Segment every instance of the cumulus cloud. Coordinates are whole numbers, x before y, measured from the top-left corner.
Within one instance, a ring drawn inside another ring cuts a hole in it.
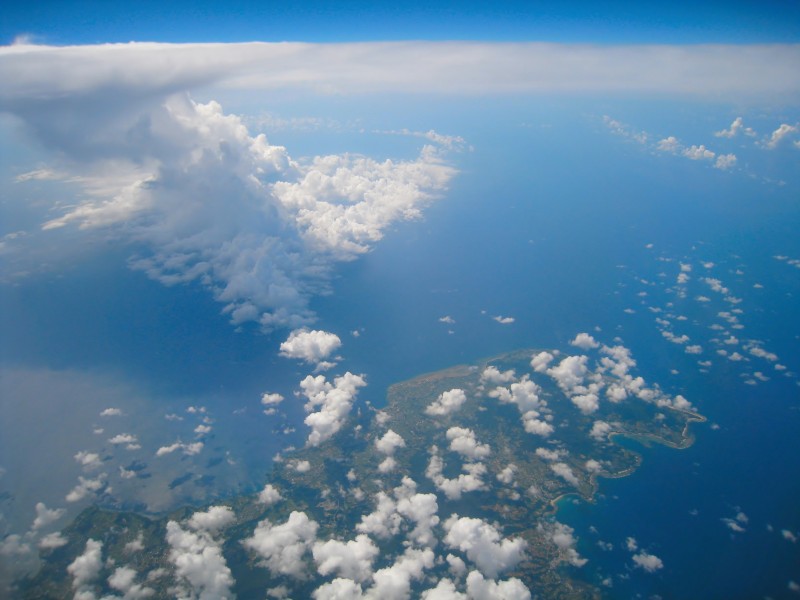
[[[480,381],[496,385],[514,381],[515,377],[514,369],[501,372],[494,366],[489,365],[485,368],[481,374]]]
[[[731,168],[735,166],[737,162],[737,158],[735,154],[730,153],[728,154],[724,154],[718,155],[714,165],[715,168],[722,170],[726,170]]]
[[[798,132],[798,127],[784,123],[771,133],[769,140],[768,139],[764,144],[767,149],[774,149],[779,145],[783,139]]]
[[[197,530],[202,530],[214,534],[232,524],[235,520],[235,515],[229,507],[225,506],[212,506],[207,511],[194,513],[187,523],[190,528]]]
[[[209,532],[203,530],[193,531],[184,530],[176,521],[168,521],[167,526],[166,540],[170,548],[168,557],[174,568],[179,587],[177,596],[195,598],[199,600],[230,599],[234,597],[231,589],[234,583],[233,577],[224,557],[219,542],[212,538]]]
[[[332,333],[319,330],[310,330],[304,328],[292,331],[286,341],[280,345],[280,354],[285,357],[302,360],[311,364],[318,363],[329,356],[341,346],[341,341],[339,337]]]
[[[574,388],[583,384],[584,379],[588,372],[587,363],[589,357],[583,356],[568,356],[561,360],[558,365],[547,369],[547,374],[551,376],[566,393],[570,393]]]
[[[503,316],[497,315],[499,316],[493,316],[492,318],[496,321],[501,324],[511,324],[515,322],[515,318],[507,316]]]
[[[367,580],[372,574],[372,564],[379,552],[378,548],[366,534],[360,534],[354,539],[347,542],[332,540],[314,543],[312,553],[319,575],[326,576],[332,574],[359,582]]]
[[[390,429],[384,434],[384,436],[375,440],[375,446],[378,451],[389,457],[393,456],[397,448],[405,448],[406,444],[402,436]]]
[[[729,128],[718,131],[713,134],[717,137],[730,138],[736,137],[740,131],[749,136],[755,136],[756,132],[752,128],[744,126],[742,117],[737,117],[731,124]]]
[[[553,354],[544,351],[536,354],[532,356],[531,363],[531,367],[537,372],[546,372],[547,367],[554,358]]]
[[[522,538],[504,539],[494,526],[480,519],[468,517],[460,517],[455,513],[443,523],[446,534],[443,541],[450,548],[459,550],[465,554],[480,570],[486,576],[493,579],[501,572],[514,567],[522,560],[527,544]]]
[[[483,478],[487,471],[484,463],[465,463],[462,468],[462,473],[455,478],[448,478],[443,475],[444,463],[438,452],[438,448],[434,446],[430,450],[431,454],[425,474],[427,478],[431,480],[438,489],[443,492],[448,499],[457,500],[465,493],[485,489]]]
[[[446,437],[450,442],[450,449],[469,460],[479,460],[488,457],[491,453],[490,447],[486,444],[481,444],[477,441],[474,433],[471,429],[458,427],[450,427],[446,433]]]
[[[184,455],[191,456],[199,454],[202,450],[204,446],[203,442],[186,443],[180,442],[176,442],[170,445],[159,447],[156,452],[156,456],[161,457],[180,450]]]
[[[305,406],[305,410],[310,413],[304,421],[311,429],[307,442],[310,446],[317,446],[337,433],[341,428],[349,414],[358,389],[366,385],[365,377],[347,372],[342,376],[336,377],[333,383],[328,382],[322,374],[315,377],[308,375],[300,384],[301,392],[308,400]]]
[[[137,573],[133,568],[125,566],[116,568],[114,572],[108,579],[108,583],[111,588],[123,594],[122,600],[135,600],[149,598],[155,595],[155,590],[151,588],[143,586],[135,582]]]
[[[39,543],[39,548],[45,550],[52,550],[63,546],[68,543],[68,539],[62,536],[60,532],[54,532],[42,537]]]
[[[608,423],[602,420],[598,420],[593,423],[589,436],[600,442],[607,440],[608,434],[612,429],[612,426]]]
[[[636,567],[640,568],[649,573],[652,573],[663,568],[663,561],[658,557],[641,550],[638,554],[634,554],[632,558]]]
[[[579,487],[579,481],[578,479],[570,467],[565,462],[557,462],[549,465],[551,470],[558,476],[575,487]]]
[[[585,350],[596,348],[598,348],[600,345],[592,336],[584,332],[585,333],[580,333],[569,343],[572,345]]]
[[[247,538],[242,542],[245,547],[255,552],[258,557],[258,564],[268,569],[274,576],[285,575],[301,578],[305,571],[305,556],[311,549],[316,539],[318,524],[312,520],[303,512],[293,511],[285,523],[278,525],[274,525],[267,519],[259,522],[251,537]]]
[[[93,584],[98,578],[103,567],[102,554],[103,543],[90,538],[86,543],[83,554],[79,555],[67,568],[67,572],[72,576],[72,586],[75,591],[75,598],[86,600],[95,599]]]
[[[715,152],[711,151],[701,144],[700,146],[694,145],[683,150],[682,155],[692,160],[708,160],[712,159],[716,156]]]
[[[270,506],[276,503],[282,499],[280,492],[271,484],[266,484],[265,486],[258,495],[258,502],[267,506]]]
[[[82,500],[90,494],[102,491],[106,486],[106,475],[104,473],[93,479],[86,478],[79,476],[79,482],[65,497],[66,501],[71,502],[76,502]]]
[[[131,242],[139,252],[129,264],[166,285],[197,280],[209,289],[233,323],[259,321],[264,328],[305,326],[315,318],[308,307],[311,296],[328,290],[331,270],[339,262],[353,259],[371,248],[394,221],[419,218],[422,207],[438,196],[455,173],[433,146],[426,146],[415,161],[379,161],[355,155],[318,157],[302,163],[292,160],[284,147],[270,145],[263,135],[252,136],[239,117],[225,114],[218,103],[197,104],[181,91],[181,75],[170,68],[171,80],[154,90],[152,82],[128,89],[128,82],[110,81],[100,87],[65,92],[71,99],[39,97],[38,108],[25,101],[18,115],[63,158],[63,172],[85,189],[81,200],[44,224],[44,230],[76,225],[85,236],[114,235],[122,243]],[[102,119],[91,106],[105,106]]]
[[[104,417],[113,416],[122,416],[122,411],[118,408],[111,407],[107,408],[100,412],[100,416]]]
[[[517,578],[512,578],[502,581],[487,580],[479,571],[471,571],[467,577],[467,597],[471,600],[529,600],[531,596],[530,592],[526,586]]]
[[[577,543],[574,533],[574,529],[564,524],[555,521],[552,525],[544,526],[540,526],[540,530],[544,531],[549,538],[558,548],[562,559],[577,567],[583,567],[589,560],[580,556],[575,547]]]
[[[460,408],[466,400],[466,395],[463,389],[455,388],[441,393],[436,400],[426,407],[425,413],[432,416],[442,416],[451,414]]]
[[[57,509],[48,509],[46,505],[42,502],[38,502],[35,506],[36,516],[31,527],[35,531],[51,524],[63,517],[67,510],[61,508]]]

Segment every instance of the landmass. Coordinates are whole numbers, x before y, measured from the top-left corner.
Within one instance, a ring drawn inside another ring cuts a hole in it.
[[[237,497],[204,508],[186,507],[166,515],[149,515],[90,507],[60,533],[67,543],[41,553],[42,569],[20,584],[20,596],[29,599],[63,598],[83,592],[82,598],[224,598],[403,598],[600,598],[603,592],[581,576],[584,563],[570,527],[558,522],[557,501],[570,494],[591,503],[604,478],[629,476],[641,463],[640,455],[616,440],[620,437],[682,449],[692,444],[691,423],[704,420],[681,395],[673,397],[634,374],[636,363],[624,346],[602,346],[586,335],[580,355],[554,351],[522,350],[429,374],[390,386],[383,408],[360,404],[345,426],[327,441],[288,452],[275,464],[259,494]],[[81,580],[86,557],[95,570]]]

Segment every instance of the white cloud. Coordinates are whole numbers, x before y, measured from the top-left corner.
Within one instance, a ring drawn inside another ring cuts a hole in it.
[[[702,144],[698,146],[694,145],[683,150],[682,155],[692,160],[708,160],[713,159],[716,155],[713,151],[709,150]]]
[[[593,393],[589,393],[587,394],[580,394],[572,396],[571,399],[572,403],[579,408],[584,415],[588,415],[596,412],[599,408],[599,399],[597,395]]]
[[[480,519],[459,516],[455,513],[443,523],[446,534],[443,541],[449,547],[464,552],[467,556],[480,570],[486,576],[493,579],[501,572],[514,567],[522,560],[527,544],[522,538],[508,539],[502,538],[499,531],[492,525]]]
[[[96,493],[102,490],[106,487],[106,474],[104,473],[93,479],[89,479],[79,476],[79,482],[65,497],[66,501],[71,502],[76,502],[82,500],[91,493]]]
[[[34,531],[47,526],[53,523],[65,515],[66,510],[62,508],[54,509],[48,509],[44,503],[38,502],[35,506],[36,516],[31,527]]]
[[[321,374],[315,377],[307,376],[300,384],[301,390],[308,400],[305,406],[305,410],[310,413],[303,422],[311,428],[307,443],[312,446],[317,446],[331,437],[340,430],[350,412],[352,405],[359,388],[367,385],[364,377],[347,372],[342,376],[336,377],[332,385]],[[319,406],[318,412],[313,410]]]
[[[274,576],[285,575],[299,578],[303,576],[305,569],[305,554],[310,551],[316,540],[318,524],[312,520],[303,512],[293,511],[286,522],[280,525],[274,525],[267,519],[259,522],[251,537],[242,541],[243,545],[257,554],[259,558],[258,564],[267,568]]]
[[[565,462],[557,462],[549,465],[551,470],[557,475],[577,488],[579,485],[579,481],[570,467]]]
[[[443,475],[444,465],[442,458],[438,455],[438,448],[434,446],[430,449],[431,454],[425,474],[434,484],[437,488],[445,494],[448,499],[457,500],[465,493],[485,489],[483,478],[487,471],[484,463],[465,463],[462,468],[462,472],[457,478],[448,478]]]
[[[491,453],[490,447],[486,444],[481,444],[477,441],[474,433],[471,429],[458,427],[450,427],[446,433],[446,437],[450,442],[450,450],[458,453],[465,458],[469,460],[479,460],[488,457]]]
[[[759,96],[768,98],[799,91],[800,81],[795,69],[800,53],[794,45],[606,45],[537,43],[421,42],[414,43],[384,42],[380,43],[317,44],[298,43],[182,44],[141,43],[71,47],[7,46],[0,51],[0,77],[8,83],[0,96],[1,108],[23,110],[23,100],[69,97],[107,86],[116,90],[139,89],[149,97],[173,89],[220,84],[238,89],[265,90],[290,87],[340,93],[391,92],[495,93],[619,91],[691,95]]]
[[[731,138],[736,137],[740,130],[742,131],[747,135],[752,137],[756,135],[755,131],[749,127],[744,127],[742,117],[737,117],[730,125],[729,129],[719,131],[714,134],[716,137]]]
[[[113,416],[119,416],[123,415],[121,409],[117,408],[107,408],[100,412],[100,416],[104,417]]]
[[[582,568],[589,560],[581,557],[575,548],[577,541],[574,535],[574,529],[566,525],[559,522],[554,522],[550,527],[544,528],[550,539],[558,548],[563,560],[565,560],[574,566]]]
[[[503,316],[497,315],[499,316],[493,316],[492,318],[496,321],[501,324],[511,324],[515,322],[515,320],[513,317]]]
[[[455,319],[448,315],[441,317],[437,321],[447,324],[453,324],[456,322]]]
[[[463,389],[455,388],[441,393],[436,400],[426,407],[425,413],[432,416],[442,416],[451,414],[460,408],[466,400],[466,395]]]
[[[205,447],[203,442],[186,443],[176,442],[170,445],[160,447],[156,452],[156,456],[160,457],[174,452],[180,450],[183,454],[188,456],[197,455]]]
[[[375,440],[375,445],[376,449],[385,455],[390,457],[394,455],[396,449],[405,447],[406,443],[402,437],[391,429],[389,429],[384,435],[383,437]]]
[[[215,534],[235,522],[235,515],[229,507],[225,506],[213,506],[204,512],[195,512],[186,524],[193,529],[206,531],[212,534]]]
[[[381,491],[376,494],[376,509],[371,513],[367,515],[363,515],[360,523],[356,525],[356,530],[362,533],[367,533],[383,539],[387,539],[397,534],[400,528],[402,518],[396,510],[396,502],[387,494]]]
[[[42,537],[39,543],[39,548],[45,550],[52,550],[66,545],[69,541],[68,539],[62,536],[60,532],[54,532]]]
[[[311,364],[318,363],[329,356],[341,346],[341,341],[338,336],[332,333],[319,330],[309,330],[304,328],[292,331],[286,341],[280,345],[280,354],[288,358],[299,359]]]
[[[231,591],[234,581],[219,544],[207,531],[201,530],[193,532],[185,530],[175,521],[168,521],[167,526],[166,540],[170,548],[168,557],[175,569],[176,578],[181,586],[176,596],[194,598],[199,600],[230,599],[234,597]],[[187,583],[191,590],[182,589]]]
[[[453,581],[447,578],[443,578],[437,582],[436,586],[422,592],[421,597],[422,600],[468,600],[467,595],[457,590]]]
[[[600,442],[607,440],[608,434],[612,429],[612,426],[608,423],[602,420],[598,420],[593,423],[589,436]]]
[[[722,154],[718,155],[715,164],[714,163],[715,168],[722,170],[726,170],[731,168],[735,166],[737,162],[737,158],[735,154],[730,153],[728,154]]]
[[[123,594],[122,600],[137,600],[151,597],[155,595],[155,590],[151,588],[135,583],[137,573],[133,568],[127,567],[118,567],[108,579],[109,586],[113,589]]]
[[[281,394],[277,393],[270,393],[266,392],[262,394],[261,400],[261,404],[268,407],[275,406],[283,402],[284,398]]]
[[[657,145],[657,149],[665,152],[676,153],[682,148],[681,144],[678,141],[674,136],[670,136],[659,141]]]
[[[557,365],[546,370],[547,374],[551,376],[566,393],[570,393],[575,387],[582,385],[585,377],[588,371],[586,364],[589,357],[583,356],[567,356]]]
[[[517,469],[516,465],[512,464],[509,464],[497,474],[497,480],[502,483],[507,485],[511,485],[514,481],[515,476]]]
[[[633,555],[632,559],[637,567],[641,568],[647,572],[652,573],[663,568],[663,561],[658,557],[641,550],[640,553]]]
[[[90,538],[86,543],[83,554],[79,555],[67,568],[67,572],[73,577],[72,586],[75,591],[75,597],[88,600],[94,598],[93,585],[99,576],[103,566],[102,555],[102,551],[103,543]]]
[[[280,492],[274,486],[270,484],[266,484],[262,491],[258,495],[258,502],[267,506],[270,506],[276,503],[282,499]]]
[[[569,343],[572,345],[585,350],[596,348],[598,348],[600,345],[592,336],[584,332],[585,333],[580,333]]]
[[[701,354],[702,352],[702,347],[699,345],[689,345],[685,347],[685,352],[688,354]]]
[[[109,439],[108,442],[114,445],[120,445],[125,444],[130,445],[137,444],[138,442],[137,436],[127,433],[122,433],[124,434],[119,434]]]
[[[798,132],[798,127],[783,123],[777,129],[773,131],[768,141],[766,141],[765,146],[770,149],[776,148],[781,141],[788,136],[789,136]]]
[[[494,366],[489,365],[485,368],[481,374],[480,378],[482,382],[486,382],[492,384],[501,384],[510,382],[515,379],[515,374],[514,370],[500,371]]]
[[[467,577],[467,597],[471,600],[529,600],[531,596],[530,592],[526,586],[517,578],[512,578],[502,581],[486,580],[480,572],[476,571],[471,571]]]
[[[549,364],[554,358],[553,354],[544,351],[536,354],[532,356],[531,363],[531,367],[537,372],[545,372]]]
[[[353,540],[346,542],[335,540],[314,543],[312,550],[313,557],[320,575],[325,576],[332,574],[359,582],[367,580],[372,574],[372,564],[379,552],[378,548],[366,534],[360,534]]]

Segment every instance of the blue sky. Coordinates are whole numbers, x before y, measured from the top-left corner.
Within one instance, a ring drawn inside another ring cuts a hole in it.
[[[438,40],[532,40],[609,43],[738,43],[795,42],[800,40],[800,4],[796,2],[590,2],[526,2],[510,1],[494,2],[458,1],[377,3],[364,0],[341,2],[319,0],[287,3],[267,2],[161,2],[111,3],[94,0],[78,3],[61,1],[5,2],[0,22],[0,42],[8,44],[21,35],[30,35],[36,41],[54,45],[141,41],[322,41],[326,42],[413,39]]]

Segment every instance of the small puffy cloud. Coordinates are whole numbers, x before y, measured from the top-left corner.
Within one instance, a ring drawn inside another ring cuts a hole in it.
[[[397,466],[397,461],[391,456],[387,456],[384,460],[379,463],[378,467],[378,471],[383,474],[386,474],[394,471]]]
[[[233,598],[231,589],[234,584],[233,577],[224,557],[219,543],[205,530],[192,531],[184,530],[176,521],[168,521],[167,526],[166,540],[170,548],[168,557],[175,570],[175,575],[179,585],[176,596],[202,599],[221,598]],[[189,585],[188,591],[184,586]]]
[[[574,529],[566,525],[556,521],[551,527],[545,529],[550,539],[558,548],[562,558],[574,566],[582,568],[589,560],[580,556],[575,547],[577,543],[574,533]]]
[[[93,584],[98,578],[103,567],[102,554],[102,549],[103,543],[90,538],[86,543],[83,554],[79,555],[67,568],[67,572],[73,577],[72,586],[75,591],[75,598],[94,598],[93,589]]]
[[[133,540],[127,542],[123,548],[123,551],[127,554],[144,550],[144,540],[143,533],[140,532],[138,536]]]
[[[381,438],[375,440],[375,446],[377,450],[385,455],[390,457],[394,455],[396,449],[405,447],[406,444],[403,438],[393,430],[389,429]]]
[[[136,436],[132,434],[126,433],[122,433],[124,434],[119,434],[109,439],[108,442],[114,445],[120,445],[125,444],[130,445],[134,445],[138,444],[138,440]]]
[[[711,160],[717,155],[702,144],[698,146],[694,145],[683,150],[682,155],[692,160]]]
[[[458,427],[450,427],[446,433],[446,437],[450,442],[450,449],[458,453],[469,460],[479,460],[485,458],[491,454],[491,448],[486,444],[481,444],[477,441],[474,433],[471,429]]]
[[[311,467],[310,461],[306,460],[298,460],[294,461],[290,464],[290,468],[299,473],[305,473],[309,471]]]
[[[589,358],[585,356],[567,356],[557,365],[546,370],[547,374],[551,376],[565,392],[569,393],[574,388],[583,384],[584,379],[588,371],[586,364]]]
[[[90,479],[79,476],[79,482],[65,497],[66,501],[71,502],[76,502],[81,500],[90,494],[99,492],[106,487],[105,474],[101,474],[96,478]]]
[[[487,471],[485,465],[481,463],[467,463],[463,465],[461,474],[455,478],[448,478],[443,475],[444,465],[442,458],[438,455],[438,449],[434,445],[431,449],[431,456],[425,473],[438,489],[444,493],[448,499],[457,500],[465,493],[485,489],[483,478]]]
[[[600,472],[603,468],[601,463],[594,459],[588,459],[585,464],[585,467],[588,472],[595,473]]]
[[[204,512],[195,512],[187,523],[190,528],[197,530],[202,530],[214,534],[235,522],[235,515],[229,507],[225,506],[213,506]]]
[[[612,430],[612,426],[608,423],[602,420],[598,420],[593,423],[592,428],[589,435],[596,440],[601,442],[607,440],[608,433]]]
[[[511,578],[507,580],[497,581],[490,579],[486,580],[481,573],[477,571],[471,571],[467,577],[467,597],[471,600],[530,600],[531,596],[530,592],[523,582],[516,578]],[[442,600],[447,597],[443,596]]]
[[[43,537],[39,543],[39,548],[43,550],[52,550],[63,546],[68,543],[68,539],[62,536],[60,532],[53,532]]]
[[[447,578],[443,578],[437,582],[436,586],[422,592],[421,597],[422,600],[468,600],[468,596],[464,593],[458,591],[453,581]]]
[[[356,525],[356,530],[362,533],[366,533],[383,539],[387,539],[398,533],[402,522],[402,518],[397,511],[396,502],[387,494],[381,491],[376,494],[376,508],[372,513],[362,516],[360,523]]]
[[[715,162],[714,167],[721,170],[726,170],[731,168],[735,166],[737,162],[737,158],[735,154],[730,153],[728,154],[720,154],[717,158]]]
[[[652,573],[663,568],[663,561],[658,557],[641,550],[638,554],[634,554],[632,558],[636,567],[640,568],[649,573]]]
[[[435,556],[430,548],[421,549],[407,548],[403,554],[390,566],[376,571],[373,577],[374,584],[368,591],[367,597],[373,600],[404,600],[410,597],[411,582],[421,580],[424,575],[424,571],[433,567]]]
[[[282,499],[280,492],[274,486],[270,484],[266,484],[264,488],[259,493],[257,498],[258,502],[267,506],[270,506],[276,503]]]
[[[341,340],[336,334],[319,330],[311,330],[304,328],[292,331],[286,341],[281,344],[280,349],[281,356],[302,360],[310,364],[318,363],[329,356],[341,346]]]
[[[450,414],[459,409],[466,401],[466,395],[463,389],[455,388],[441,393],[436,400],[426,407],[425,413],[432,416],[442,416]]]
[[[501,572],[515,567],[523,558],[527,544],[522,538],[508,539],[502,538],[500,532],[492,525],[480,519],[467,517],[461,517],[454,514],[444,522],[445,535],[444,542],[447,546],[465,553],[484,575],[493,579]]]
[[[87,451],[80,451],[74,455],[74,458],[84,469],[89,470],[99,467],[102,463],[99,454]]]
[[[535,372],[546,372],[547,367],[554,358],[553,354],[544,351],[536,354],[532,356],[531,362],[531,366]]]
[[[580,486],[578,479],[570,467],[565,462],[550,463],[550,468],[555,474],[563,479],[568,483],[576,487]]]
[[[509,370],[502,372],[495,367],[490,365],[485,368],[481,374],[481,381],[496,385],[510,382],[515,379],[515,374],[514,370]]]
[[[334,574],[340,577],[362,582],[368,579],[372,574],[372,565],[379,552],[378,548],[366,534],[358,534],[356,538],[347,542],[332,540],[314,543],[312,550],[313,558],[317,566],[318,573],[323,576]]]
[[[749,136],[755,136],[756,134],[752,128],[744,126],[742,117],[738,117],[731,123],[730,128],[715,132],[715,136],[729,139],[737,136],[740,131]]]
[[[685,348],[685,353],[690,354],[701,354],[703,350],[701,346],[699,345],[687,345]]]
[[[497,474],[497,480],[502,483],[508,485],[512,484],[514,481],[517,468],[515,464],[509,464]]]
[[[676,153],[681,149],[681,145],[675,136],[670,136],[660,140],[657,144],[657,149],[664,152]]]
[[[129,567],[118,567],[108,579],[108,583],[111,588],[123,594],[123,600],[135,600],[149,598],[155,595],[155,590],[151,588],[143,586],[135,582],[137,572],[133,569]]]
[[[447,324],[453,324],[456,322],[455,319],[448,315],[441,317],[437,321]]]
[[[156,456],[159,457],[167,455],[180,450],[184,455],[191,456],[199,454],[202,450],[204,446],[203,442],[186,443],[176,442],[170,445],[160,447],[156,452]]]
[[[781,532],[781,536],[786,540],[792,543],[796,543],[798,540],[798,536],[796,535],[791,531],[787,529],[782,529]]]
[[[34,531],[50,525],[65,515],[66,510],[61,508],[57,509],[48,509],[46,505],[42,502],[38,502],[35,507],[36,515],[32,525]]]
[[[281,394],[277,393],[268,393],[266,392],[262,394],[261,401],[262,405],[270,407],[275,406],[283,402],[284,398]]]
[[[105,409],[100,412],[100,417],[118,416],[122,416],[122,411],[118,408],[111,407]]]
[[[268,569],[274,576],[285,575],[299,578],[303,576],[305,569],[304,555],[310,551],[316,540],[318,524],[312,520],[303,512],[293,511],[285,523],[278,525],[274,525],[267,519],[259,522],[251,537],[245,539],[242,543],[246,548],[255,552],[258,557],[258,564]]]
[[[586,394],[573,395],[571,398],[572,403],[586,416],[595,412],[599,409],[599,399],[597,395],[593,393]]]
[[[798,132],[798,127],[783,123],[777,129],[773,131],[768,141],[764,144],[767,149],[775,149],[786,137]]]
[[[340,430],[349,414],[358,389],[367,384],[363,376],[347,372],[342,376],[335,378],[333,383],[328,382],[322,374],[315,377],[307,376],[300,384],[302,394],[308,399],[304,409],[310,413],[304,421],[311,429],[307,442],[310,446],[317,446],[334,435]]]
[[[592,336],[584,332],[585,333],[580,333],[569,343],[572,345],[585,350],[596,348],[598,348],[600,345]]]
[[[515,322],[515,320],[513,317],[503,316],[497,315],[499,316],[493,316],[492,318],[497,322],[501,324],[511,324]]]

